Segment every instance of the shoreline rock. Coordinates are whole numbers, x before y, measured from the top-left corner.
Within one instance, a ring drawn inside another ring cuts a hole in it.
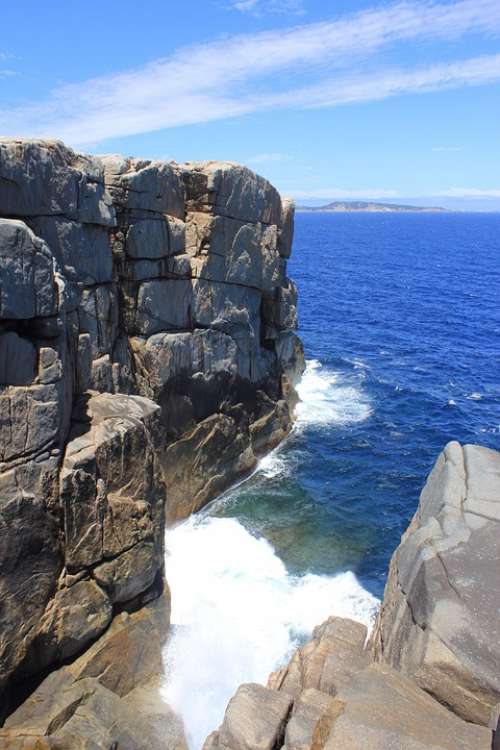
[[[270,676],[267,686],[242,685],[231,700],[220,728],[207,737],[203,750],[272,750],[275,746],[288,750],[371,750],[489,750],[500,747],[500,715],[498,637],[500,597],[498,566],[500,559],[500,453],[478,446],[463,446],[455,442],[449,443],[438,459],[421,494],[418,510],[393,556],[381,611],[368,641],[366,627],[349,620],[332,617],[314,631],[312,639],[293,654],[288,664]],[[274,706],[279,695],[287,695],[291,702],[285,720],[279,711],[263,711],[261,705]]]
[[[253,468],[259,456],[279,442],[291,429],[296,398],[294,387],[304,368],[302,345],[296,334],[296,289],[285,273],[293,236],[293,209],[266,180],[238,164],[214,162],[179,164],[112,156],[98,158],[79,154],[57,141],[0,139],[0,599],[0,722],[16,707],[16,694],[65,662],[79,658],[108,635],[121,612],[141,610],[164,590],[164,524],[185,518]]]

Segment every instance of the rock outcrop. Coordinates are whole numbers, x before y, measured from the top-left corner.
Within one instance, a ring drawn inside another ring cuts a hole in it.
[[[314,631],[312,640],[296,651],[287,665],[269,677],[268,686],[243,685],[230,702],[221,727],[208,737],[203,750],[366,750],[489,750],[500,747],[499,628],[500,594],[498,568],[500,557],[499,515],[500,503],[500,453],[484,448],[450,443],[440,456],[421,495],[418,510],[393,557],[381,612],[368,642],[366,627],[348,620],[331,618]],[[277,699],[284,694],[290,701]]]
[[[373,637],[377,659],[389,664],[409,677],[467,721],[489,726],[492,710],[500,699],[500,453],[483,447],[452,442],[443,451],[427,481],[416,513],[392,559],[383,604]]]
[[[303,351],[296,334],[296,290],[285,274],[293,234],[293,209],[266,180],[237,165],[224,163],[176,164],[111,156],[100,159],[79,154],[57,142],[0,139],[0,704],[3,717],[15,707],[19,695],[54,666],[76,658],[106,630],[120,612],[138,610],[160,595],[164,587],[163,534],[165,523],[188,516],[253,467],[258,457],[282,439],[291,428],[295,385],[303,369]]]

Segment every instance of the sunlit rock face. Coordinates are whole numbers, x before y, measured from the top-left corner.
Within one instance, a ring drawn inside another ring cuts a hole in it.
[[[243,167],[227,163],[176,164],[111,156],[100,158],[79,155],[59,142],[0,139],[0,598],[0,688],[6,713],[15,687],[53,665],[76,656],[106,630],[118,610],[139,608],[159,595],[163,587],[163,525],[195,511],[255,465],[257,459],[290,431],[296,384],[304,368],[302,346],[296,335],[296,290],[285,273],[293,236],[293,209],[267,181]]]

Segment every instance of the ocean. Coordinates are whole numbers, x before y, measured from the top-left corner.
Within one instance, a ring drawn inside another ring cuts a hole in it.
[[[500,448],[500,214],[352,214],[298,213],[290,274],[298,285],[300,330],[308,364],[299,392],[301,399],[296,427],[286,442],[262,461],[252,477],[167,534],[167,575],[172,591],[173,634],[164,655],[168,679],[163,691],[167,700],[183,717],[191,748],[198,750],[209,732],[219,726],[228,700],[241,682],[263,681],[328,615],[348,616],[371,625],[383,592],[390,557],[417,506],[420,491],[439,452],[450,439]]]

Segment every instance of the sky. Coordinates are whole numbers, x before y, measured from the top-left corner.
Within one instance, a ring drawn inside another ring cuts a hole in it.
[[[500,210],[500,0],[478,0],[381,2],[377,0],[212,0],[175,2],[171,0],[111,0],[107,3],[90,0],[20,0],[16,3],[2,3],[2,28],[9,33],[0,35],[0,135],[57,138],[80,150],[95,153],[115,153],[178,161],[215,159],[242,162],[272,181],[284,193],[302,203],[319,205],[332,200],[378,200],[465,209]]]

